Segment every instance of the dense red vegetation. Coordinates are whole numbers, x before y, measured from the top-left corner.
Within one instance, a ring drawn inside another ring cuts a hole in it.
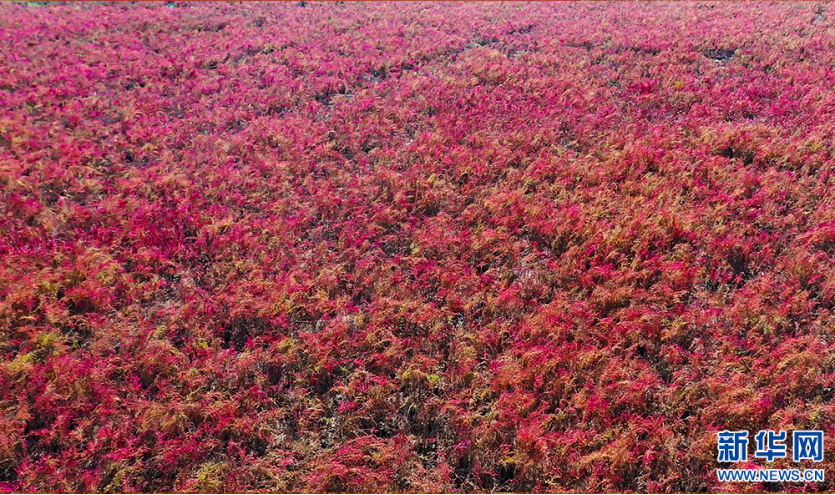
[[[825,467],[835,477],[833,383],[835,368],[835,160],[835,30],[828,4],[485,4],[298,4],[0,4],[0,491],[569,491],[831,490],[833,484],[718,484],[716,432],[723,429],[825,430],[827,447]]]

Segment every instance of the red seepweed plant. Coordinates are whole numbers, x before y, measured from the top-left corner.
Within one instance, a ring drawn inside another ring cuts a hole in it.
[[[835,224],[833,169],[835,32],[828,4],[798,3],[59,3],[0,3],[0,491],[181,492],[765,491],[830,491],[833,484],[720,484],[715,476],[718,430],[822,429],[833,451]]]

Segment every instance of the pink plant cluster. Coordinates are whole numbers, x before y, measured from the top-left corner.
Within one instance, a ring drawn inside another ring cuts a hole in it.
[[[827,491],[834,484],[720,484],[715,478],[718,430],[823,430],[826,460],[815,465],[778,460],[768,466],[835,469],[835,12],[828,3],[317,3],[0,3],[0,491],[181,492],[767,491]]]

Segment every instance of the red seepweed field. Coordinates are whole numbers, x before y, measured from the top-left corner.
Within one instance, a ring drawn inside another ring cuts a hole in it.
[[[835,7],[826,3],[0,3],[0,492],[228,492],[831,491],[834,483],[719,483],[716,434],[723,430],[751,430],[749,459],[732,467],[821,468],[835,470],[835,156]],[[823,430],[826,449],[824,462],[754,459],[754,433],[765,430]]]

